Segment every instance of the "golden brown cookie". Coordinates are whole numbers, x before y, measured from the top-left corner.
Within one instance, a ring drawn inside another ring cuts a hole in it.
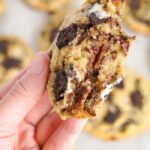
[[[5,9],[4,0],[0,0],[0,14],[2,14],[3,13]]]
[[[19,38],[11,36],[0,36],[0,84],[1,86],[3,82],[4,83],[8,80],[12,79],[19,71],[27,66],[31,61],[34,55],[33,50]]]
[[[126,35],[122,30],[120,24],[120,17],[119,13],[122,5],[122,0],[106,0],[102,1],[94,0],[87,0],[81,7],[81,8],[67,16],[61,26],[58,34],[55,40],[50,48],[49,54],[51,58],[51,62],[50,66],[51,74],[49,78],[48,89],[49,96],[52,103],[55,109],[60,115],[64,119],[71,117],[82,118],[92,118],[96,116],[96,110],[100,107],[115,84],[116,84],[122,80],[123,73],[122,72],[122,64],[127,56],[130,45],[134,38]]]
[[[125,23],[134,30],[138,32],[142,32],[141,33],[149,35],[150,33],[150,1],[148,0],[127,0],[127,2],[124,9],[123,10],[123,16]]]
[[[150,81],[146,79],[142,76],[128,69],[127,72],[128,74],[124,81],[114,88],[113,92],[109,95],[108,100],[99,111],[99,112],[95,120],[89,120],[85,128],[85,132],[86,131],[95,137],[99,138],[103,140],[118,140],[138,135],[144,132],[149,128],[150,128],[150,94]]]
[[[65,9],[70,6],[70,5],[72,1],[73,0],[25,0],[28,4],[38,9],[39,9],[47,11],[53,12],[60,11],[58,10],[63,8]]]

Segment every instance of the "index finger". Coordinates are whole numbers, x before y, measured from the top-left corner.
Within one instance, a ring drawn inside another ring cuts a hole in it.
[[[72,119],[74,118],[66,120],[64,123],[63,122],[60,126],[48,140],[45,145],[43,149],[44,150],[69,150],[72,146],[76,140],[83,128],[87,120],[79,119]]]

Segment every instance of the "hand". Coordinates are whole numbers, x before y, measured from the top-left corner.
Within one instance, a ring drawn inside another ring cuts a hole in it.
[[[0,149],[3,150],[48,150],[69,150],[75,141],[82,129],[86,121],[78,119],[69,119],[63,122],[55,112],[51,112],[52,108],[49,102],[46,90],[46,85],[49,73],[49,57],[47,53],[39,53],[31,65],[20,73],[11,81],[6,85],[0,89]]]

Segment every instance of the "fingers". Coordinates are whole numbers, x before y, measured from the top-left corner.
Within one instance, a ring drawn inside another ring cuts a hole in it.
[[[37,141],[40,146],[41,144],[41,146],[45,144],[45,143],[48,139],[55,131],[60,125],[63,121],[62,121],[58,115],[59,114],[56,114],[55,112],[47,116],[41,121],[37,127],[37,129],[36,136],[35,136]]]
[[[21,78],[27,70],[27,68],[23,70],[19,73],[17,73],[19,74],[10,81],[8,81],[8,83],[0,88],[0,98],[1,100],[3,96],[10,90],[17,80]]]
[[[26,115],[33,107],[40,98],[41,98],[45,91],[45,88],[49,72],[49,59],[48,54],[44,53],[39,53],[36,58],[31,65],[24,75],[18,80],[16,82],[11,90],[3,97],[2,101],[0,101],[0,119],[1,117],[0,126],[0,137],[4,136],[8,136],[15,128],[24,118]]]
[[[76,140],[80,133],[82,129],[86,122],[86,120],[76,119],[70,119],[66,121],[62,124],[60,126],[48,140],[45,145],[43,149],[44,150],[70,150],[70,149]]]
[[[25,121],[33,125],[39,124],[37,123],[45,116],[49,113],[52,108],[52,106],[51,106],[49,101],[47,92],[46,91],[43,97],[40,101],[38,101],[34,108],[29,112],[25,118]]]

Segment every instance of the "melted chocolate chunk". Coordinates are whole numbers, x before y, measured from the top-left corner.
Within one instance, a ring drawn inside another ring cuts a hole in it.
[[[98,24],[104,23],[108,21],[110,18],[111,17],[100,19],[98,18],[95,13],[91,13],[89,16],[89,20],[92,24],[94,26]]]
[[[140,1],[138,0],[130,0],[130,4],[129,4],[132,10],[134,11],[139,9],[140,7]]]
[[[99,74],[99,69],[95,69],[90,73],[89,77],[90,81],[94,82],[94,80],[95,82]]]
[[[59,30],[59,28],[57,27],[53,29],[50,34],[50,42],[53,42],[55,39]]]
[[[65,71],[64,70],[60,70],[56,72],[56,76],[54,90],[57,102],[58,101],[59,101],[64,98],[64,93],[66,89],[68,80],[67,79],[67,75]]]
[[[4,60],[3,65],[6,69],[16,68],[20,68],[21,66],[21,60],[16,59],[12,58],[8,58]]]
[[[141,109],[143,105],[143,101],[141,100],[143,100],[143,96],[141,92],[138,90],[134,91],[133,94],[132,92],[130,96],[132,105],[137,108]]]
[[[127,127],[132,124],[135,124],[135,121],[131,119],[128,120],[121,125],[120,130],[122,132],[126,131]]]
[[[119,89],[123,89],[124,87],[124,81],[123,80],[118,84],[114,86]]]
[[[57,43],[56,44],[59,49],[60,49],[69,44],[69,42],[70,42],[77,36],[78,26],[77,24],[71,24],[71,25],[61,31],[60,32],[58,36]]]
[[[4,40],[0,41],[0,53],[6,54],[7,52],[8,45],[8,41]]]
[[[106,123],[113,124],[117,119],[117,117],[118,119],[121,113],[120,110],[116,105],[116,108],[115,109],[117,110],[113,111],[109,110],[109,111],[105,117],[104,116],[104,120]]]
[[[77,86],[76,90],[75,91],[75,99],[74,97],[75,102],[81,102],[81,101],[83,98],[86,91],[86,87],[82,86]]]

